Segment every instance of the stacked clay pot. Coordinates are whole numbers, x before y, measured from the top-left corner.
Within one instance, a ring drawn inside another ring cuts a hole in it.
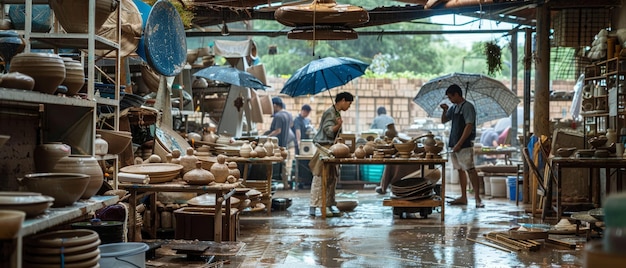
[[[52,171],[53,172],[76,173],[85,174],[91,176],[87,187],[81,197],[83,199],[87,199],[96,194],[102,185],[103,181],[103,171],[95,157],[87,155],[70,155],[62,158],[57,162]]]
[[[50,0],[49,4],[59,22],[65,31],[69,33],[87,33],[89,28],[88,27],[89,1],[77,0]],[[95,29],[99,29],[104,23],[112,12],[118,8],[119,1],[115,0],[99,0],[95,2],[96,7],[95,14]]]
[[[19,72],[27,75],[31,77],[35,80],[35,84],[33,90],[49,94],[54,94],[58,86],[62,83],[65,78],[65,65],[61,57],[56,54],[46,53],[22,53],[17,55],[12,59],[9,72]]]
[[[70,58],[64,57],[63,60],[66,74],[64,79],[61,84],[68,88],[67,95],[74,95],[81,89],[84,84],[85,80],[84,69],[82,63],[78,61],[74,60]]]

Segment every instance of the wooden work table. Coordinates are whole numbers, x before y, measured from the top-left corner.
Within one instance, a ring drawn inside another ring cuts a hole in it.
[[[134,241],[135,237],[136,215],[137,200],[138,194],[145,193],[172,192],[189,192],[202,194],[207,193],[215,195],[215,201],[214,232],[215,242],[221,242],[222,238],[222,202],[225,202],[225,207],[226,223],[230,225],[230,198],[235,192],[235,187],[239,185],[238,183],[233,184],[215,183],[211,185],[190,185],[178,183],[163,183],[159,184],[118,184],[119,188],[128,191],[130,195],[129,202],[129,214],[128,235],[129,241]],[[156,237],[156,223],[154,223],[150,232],[153,237]],[[152,203],[151,208],[154,211],[152,215],[156,215],[156,205]],[[158,217],[152,217],[154,221]]]
[[[258,189],[263,195],[262,200],[266,208],[267,214],[271,215],[271,185],[273,174],[273,170],[272,165],[275,163],[279,163],[283,161],[283,158],[274,156],[271,157],[255,158],[236,157],[230,156],[225,160],[228,162],[235,162],[239,164],[243,164],[244,168],[241,177],[243,180],[243,184],[248,187]],[[256,182],[250,181],[251,180],[248,176],[250,166],[255,164],[264,165],[266,170],[265,178]],[[200,161],[214,163],[218,162],[216,156],[197,156]]]
[[[441,188],[441,200],[435,200],[429,199],[425,200],[405,201],[400,201],[394,206],[405,207],[441,207],[441,220],[444,221],[445,203],[444,197],[445,195],[445,164],[449,161],[445,158],[380,158],[382,159],[368,158],[361,159],[353,158],[345,158],[323,157],[321,159],[323,164],[322,187],[322,218],[326,218],[326,211],[324,208],[327,206],[326,201],[326,186],[331,165],[344,164],[357,164],[362,165],[373,164],[396,165],[418,165],[422,167],[426,166],[430,166],[434,168],[435,164],[441,166],[442,181]]]
[[[583,168],[591,170],[605,168],[606,170],[606,193],[610,193],[610,184],[608,180],[610,177],[610,169],[618,169],[616,185],[618,189],[622,188],[621,174],[618,170],[626,167],[626,158],[620,157],[551,157],[550,160],[555,173],[556,183],[556,215],[558,216],[562,215],[562,182],[562,170],[566,168]],[[589,191],[590,197],[595,196],[595,200],[593,200],[596,206],[601,207],[600,192],[600,178],[595,178],[592,175],[590,178],[591,182]],[[595,184],[595,191],[592,191],[592,189]],[[553,187],[550,182],[549,187]]]

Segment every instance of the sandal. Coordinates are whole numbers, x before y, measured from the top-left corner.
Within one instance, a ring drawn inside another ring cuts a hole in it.
[[[460,199],[455,199],[451,201],[446,202],[450,205],[467,205],[467,201],[463,201]]]
[[[482,203],[477,203],[476,206],[476,208],[483,208],[486,206]]]

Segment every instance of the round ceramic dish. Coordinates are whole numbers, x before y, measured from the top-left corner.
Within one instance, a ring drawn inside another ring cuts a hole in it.
[[[34,236],[27,240],[24,244],[36,247],[69,247],[81,245],[85,245],[93,242],[99,240],[98,234],[94,231],[86,229],[78,229],[76,230],[63,230],[44,233]]]
[[[36,193],[27,192],[23,193],[17,192],[0,192],[0,209],[18,210],[25,212],[27,217],[34,217],[39,215],[45,212],[54,202],[54,198]]]

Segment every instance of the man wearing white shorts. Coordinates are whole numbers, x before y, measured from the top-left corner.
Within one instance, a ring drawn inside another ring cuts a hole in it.
[[[474,161],[473,142],[476,136],[476,129],[475,125],[476,119],[476,113],[473,104],[464,99],[461,88],[457,85],[450,85],[446,91],[446,95],[453,104],[449,109],[448,104],[441,104],[440,106],[443,110],[440,122],[445,123],[451,120],[451,128],[448,145],[451,149],[452,153],[450,154],[453,167],[458,171],[461,190],[461,197],[449,202],[450,205],[467,205],[467,179],[468,175],[474,189],[475,200],[477,208],[481,208],[485,205],[481,202],[478,179],[478,175],[474,165]]]

